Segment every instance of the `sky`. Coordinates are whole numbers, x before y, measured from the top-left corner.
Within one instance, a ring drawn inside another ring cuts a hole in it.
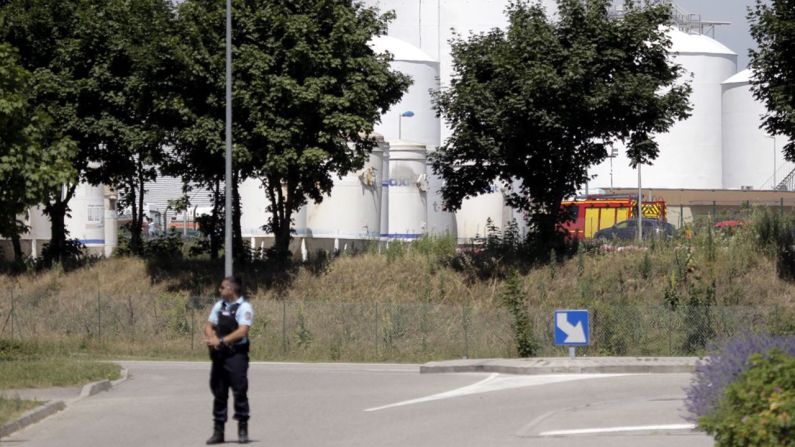
[[[738,69],[742,70],[748,66],[748,49],[756,46],[750,34],[749,26],[746,17],[748,7],[755,4],[755,0],[674,0],[674,2],[688,12],[694,14],[700,14],[703,20],[732,22],[732,25],[716,27],[715,38],[738,54]]]

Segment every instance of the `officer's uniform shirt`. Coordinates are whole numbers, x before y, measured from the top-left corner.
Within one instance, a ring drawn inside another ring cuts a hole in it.
[[[218,326],[219,314],[228,306],[235,304],[239,304],[235,317],[238,325],[245,325],[251,327],[252,325],[254,313],[253,308],[250,303],[241,296],[238,300],[232,303],[228,303],[223,299],[219,300],[212,308],[208,319],[209,323],[214,326]],[[243,339],[235,343],[235,345],[240,345],[248,343],[248,338],[244,337]]]

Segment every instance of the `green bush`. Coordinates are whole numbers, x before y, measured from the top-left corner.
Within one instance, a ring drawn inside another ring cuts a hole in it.
[[[727,388],[715,411],[699,419],[699,425],[715,438],[718,447],[752,447],[795,446],[795,357],[787,355],[775,349],[766,355],[756,354],[751,358],[751,368]]]

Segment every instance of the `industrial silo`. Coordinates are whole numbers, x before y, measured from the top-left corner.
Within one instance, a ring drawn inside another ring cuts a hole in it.
[[[457,234],[459,242],[468,243],[477,238],[484,238],[488,232],[487,227],[489,223],[502,231],[513,216],[512,210],[505,205],[505,198],[502,189],[495,183],[490,192],[464,200],[460,209],[456,214],[457,222]]]
[[[750,86],[752,71],[747,69],[727,79],[723,84],[722,96],[723,112],[723,188],[728,189],[772,189],[792,171],[793,165],[785,160],[781,149],[786,141],[784,137],[772,137],[761,128],[763,115],[767,112],[764,104],[754,99]]]
[[[112,188],[104,185],[104,256],[108,257],[112,256],[118,245],[118,222],[117,201],[118,197],[116,191]]]
[[[427,150],[425,145],[418,143],[397,140],[390,141],[389,158],[389,176],[385,182],[388,188],[388,233],[386,237],[393,239],[416,239],[426,234],[427,220],[427,197],[428,183],[426,171]]]
[[[66,227],[69,232],[69,238],[78,240],[88,248],[91,253],[100,254],[104,253],[105,237],[105,189],[104,185],[94,186],[82,182],[76,189],[73,197],[69,203],[71,210],[71,217],[66,218]]]
[[[416,81],[402,101],[383,117],[382,124],[376,128],[389,140],[394,138],[421,142],[427,145],[430,153],[450,136],[450,131],[444,123],[435,116],[429,91],[447,86],[453,74],[453,65],[449,42],[455,33],[465,37],[472,32],[477,33],[484,32],[496,27],[505,27],[507,20],[504,12],[510,0],[365,0],[365,4],[378,7],[383,11],[394,10],[397,18],[389,25],[389,39],[374,41],[376,51],[386,49],[395,56],[394,68],[411,76]],[[459,240],[472,238],[489,218],[500,227],[509,221],[505,216],[519,214],[505,207],[503,195],[498,192],[467,200],[458,214],[446,213],[440,191],[443,181],[428,170],[427,216],[426,233],[457,236]],[[543,1],[549,11],[554,11],[554,1]],[[400,117],[404,112],[415,112],[413,117]],[[426,110],[427,119],[419,115],[416,110]],[[402,123],[402,134],[397,128]],[[467,234],[457,234],[463,230]]]
[[[267,209],[270,203],[267,197],[267,193],[261,181],[255,178],[250,178],[239,184],[239,191],[241,203],[241,232],[243,239],[250,241],[252,247],[268,247],[274,235],[270,232],[266,232],[264,228],[271,216],[271,212]],[[299,211],[292,213],[294,236],[303,237],[307,235],[307,206],[303,206]],[[264,240],[269,239],[268,243]]]
[[[313,238],[351,240],[377,239],[381,236],[382,183],[384,179],[383,170],[386,145],[382,137],[375,136],[379,143],[372,152],[364,167],[359,171],[350,173],[342,178],[336,177],[330,194],[319,204],[310,203],[308,214],[308,233]]]
[[[722,83],[736,72],[737,55],[725,46],[710,37],[699,34],[689,34],[675,29],[670,31],[672,60],[684,68],[683,80],[689,80],[693,90],[690,101],[693,108],[691,117],[672,126],[669,132],[654,137],[660,146],[659,156],[651,166],[642,166],[642,183],[644,187],[665,188],[720,189],[723,185],[722,138]],[[632,169],[624,147],[618,145],[618,156],[612,161],[613,183],[614,187],[636,187],[638,181],[637,170]],[[590,171],[597,177],[590,182],[590,189],[610,187],[610,159]]]
[[[400,101],[381,117],[381,121],[375,128],[388,140],[401,140],[417,142],[426,145],[430,154],[440,145],[440,134],[441,124],[433,107],[431,92],[439,89],[439,64],[426,53],[415,46],[393,37],[378,37],[371,42],[371,46],[376,53],[389,52],[395,58],[391,64],[393,69],[411,77],[413,83]],[[426,176],[428,180],[426,233],[433,235],[456,235],[455,214],[445,211],[440,191],[443,184],[441,178],[434,175],[429,164],[426,169]]]

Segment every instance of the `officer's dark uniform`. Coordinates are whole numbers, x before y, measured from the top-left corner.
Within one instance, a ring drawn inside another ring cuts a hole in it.
[[[247,432],[247,422],[249,418],[249,404],[247,396],[248,383],[247,374],[249,359],[249,342],[247,337],[234,344],[223,343],[218,350],[210,348],[210,355],[212,362],[210,378],[210,387],[214,396],[213,415],[217,430],[220,426],[223,434],[223,424],[228,420],[228,394],[231,387],[234,400],[234,417]],[[253,315],[253,311],[249,303],[241,298],[236,302],[232,303],[222,300],[215,305],[210,315],[210,321],[213,325],[217,336],[223,338],[238,329],[240,320],[250,324]]]

